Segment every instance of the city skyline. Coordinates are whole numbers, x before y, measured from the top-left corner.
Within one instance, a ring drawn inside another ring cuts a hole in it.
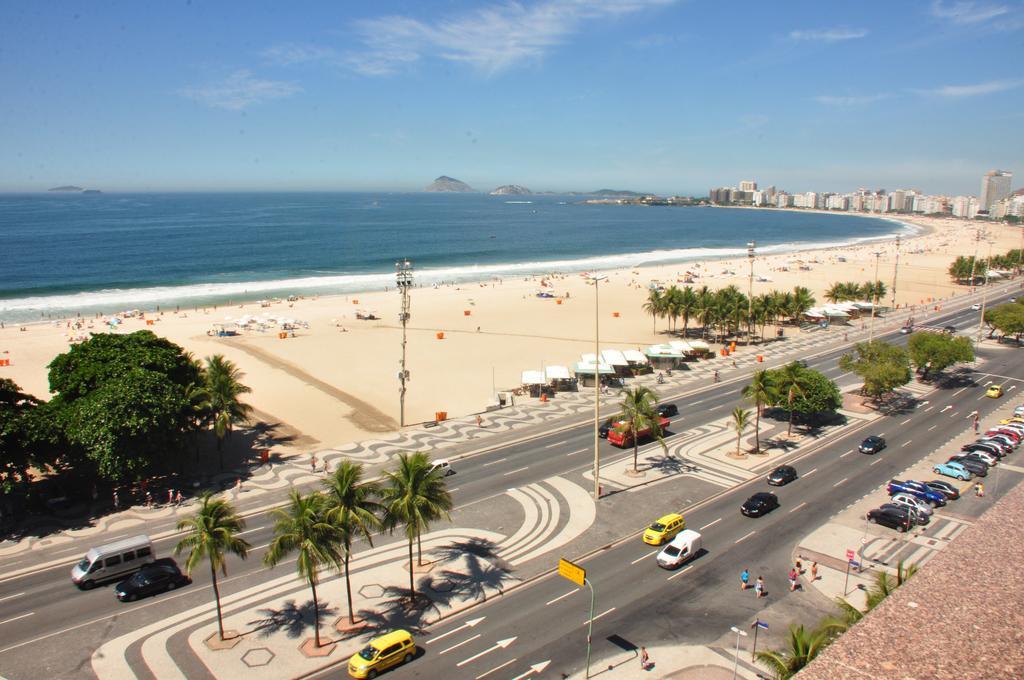
[[[0,191],[42,191],[65,183],[111,191],[252,190],[420,191],[439,174],[455,177],[483,192],[511,182],[539,191],[581,191],[605,188],[697,195],[741,177],[768,177],[793,191],[851,191],[857,187],[913,187],[938,195],[976,194],[980,176],[996,167],[1012,169],[1024,150],[1019,136],[1024,84],[1012,65],[1020,61],[1021,2],[928,2],[900,7],[876,2],[840,10],[801,1],[781,7],[750,3],[728,8],[669,0],[611,0],[587,3],[550,0],[519,3],[385,3],[355,8],[316,3],[289,15],[266,3],[201,7],[23,6],[7,10],[1,66],[8,140],[0,151]]]

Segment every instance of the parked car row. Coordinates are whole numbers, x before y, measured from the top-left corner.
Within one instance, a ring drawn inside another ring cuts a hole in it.
[[[929,523],[935,508],[945,506],[949,501],[959,499],[960,495],[959,490],[953,485],[941,480],[921,481],[892,479],[887,485],[887,491],[890,495],[890,501],[867,513],[867,522],[878,524],[904,532],[916,525],[924,525]]]
[[[950,457],[945,463],[936,464],[932,470],[939,474],[966,481],[974,476],[986,477],[990,468],[997,465],[999,461],[1017,448],[1024,439],[1024,408],[1018,406],[1013,417],[1001,421],[999,425],[985,432],[983,437],[961,447],[961,452]]]

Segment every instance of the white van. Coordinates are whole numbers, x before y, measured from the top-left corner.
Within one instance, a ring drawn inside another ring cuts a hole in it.
[[[677,568],[695,556],[701,549],[702,537],[699,532],[692,530],[685,530],[676,535],[661,551],[656,558],[658,565],[664,568]]]
[[[90,589],[97,584],[134,571],[155,560],[151,540],[147,535],[139,535],[95,548],[90,549],[82,560],[74,566],[71,572],[72,581],[82,589]]]

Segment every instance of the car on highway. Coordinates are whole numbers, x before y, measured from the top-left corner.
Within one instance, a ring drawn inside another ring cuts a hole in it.
[[[989,466],[979,460],[965,456],[955,455],[948,459],[947,463],[957,463],[978,477],[987,477]]]
[[[1003,389],[1001,385],[992,385],[987,388],[985,396],[992,398],[1000,398],[1003,394]]]
[[[678,415],[679,412],[676,404],[669,403],[667,404],[659,404],[657,407],[657,412],[659,416],[665,418]]]
[[[943,330],[948,334],[953,335],[955,335],[957,331],[956,327],[952,325],[946,325]]]
[[[191,579],[182,573],[176,564],[172,562],[161,561],[150,564],[143,567],[128,579],[117,584],[115,588],[115,594],[118,600],[131,602],[143,597],[173,590],[177,587],[191,583]]]
[[[617,422],[621,419],[621,414],[606,419],[599,427],[599,437],[602,438],[607,439],[609,431],[616,426]]]
[[[933,508],[927,502],[908,493],[897,493],[890,498],[890,503],[914,509],[929,516],[933,513]]]
[[[643,542],[652,545],[660,545],[672,539],[679,533],[685,529],[685,521],[682,515],[678,513],[671,513],[661,517],[651,524],[643,533]]]
[[[361,650],[350,657],[348,664],[348,673],[355,678],[374,678],[381,672],[400,664],[410,662],[415,657],[416,647],[413,637],[407,630],[399,629],[374,638]]]
[[[455,470],[451,466],[450,462],[445,459],[437,459],[431,463],[430,472],[434,472],[437,471],[440,476],[446,477],[455,474]]]
[[[971,305],[971,310],[977,311],[981,309],[981,305],[980,303],[976,303]]]
[[[1008,300],[1009,303],[1015,303],[1017,300],[1017,298],[1015,297],[1010,297]]]
[[[953,461],[945,463],[939,463],[933,466],[934,473],[965,481],[969,480],[972,476],[972,472],[964,466],[957,462]]]
[[[931,489],[944,494],[948,500],[958,500],[960,496],[959,488],[947,482],[940,480],[931,480],[923,483]]]
[[[759,492],[754,494],[743,503],[741,507],[742,514],[749,517],[759,517],[779,507],[779,503],[775,494],[768,492]]]
[[[701,533],[691,530],[684,530],[669,542],[656,557],[657,564],[665,569],[677,568],[700,553],[702,542]]]
[[[858,449],[861,453],[870,454],[875,454],[886,448],[886,443],[885,439],[879,436],[872,435],[863,440]]]
[[[894,503],[885,503],[880,506],[880,509],[890,509],[892,508],[902,510],[908,513],[913,524],[922,525],[927,525],[930,521],[930,517],[914,508]]]
[[[903,532],[910,530],[912,520],[909,512],[902,508],[888,507],[881,507],[870,511],[866,515],[868,523],[879,524]]]
[[[930,490],[921,482],[914,480],[904,481],[893,479],[887,485],[887,491],[891,496],[900,493],[906,493],[922,500],[934,506],[944,506],[946,502],[945,496],[938,492]]]
[[[899,334],[908,334],[912,333],[914,329],[913,325],[908,324],[903,326],[899,330]]]
[[[776,486],[782,486],[797,479],[797,473],[794,467],[787,465],[780,465],[768,474],[766,480],[769,485]]]

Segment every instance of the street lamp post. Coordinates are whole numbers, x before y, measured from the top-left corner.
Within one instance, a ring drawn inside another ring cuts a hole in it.
[[[752,294],[753,270],[755,255],[755,242],[751,241],[747,243],[747,250],[749,265],[748,298],[748,344],[752,344],[752,326],[753,322],[752,313],[752,309],[753,299]]]
[[[980,345],[982,338],[984,322],[984,317],[986,309],[988,287],[990,282],[988,275],[988,268],[990,268],[993,239],[988,239],[989,246],[988,253],[988,258],[986,262],[985,279],[985,284],[983,288],[983,293],[979,321],[976,345]]]
[[[978,249],[978,244],[981,238],[981,228],[979,227],[976,232],[974,255],[972,257],[972,263],[970,275],[970,294],[974,295],[975,289],[975,273],[977,261]]]
[[[881,253],[875,250],[874,255],[876,259],[875,273],[874,280],[872,284],[873,292],[873,300],[871,312],[869,336],[869,342],[873,342],[875,323],[876,309],[879,297],[878,292],[878,279],[879,261]]]
[[[736,634],[736,645],[733,680],[737,678],[738,669],[740,637],[746,637],[747,633],[735,626],[732,626],[730,630]]]
[[[896,310],[896,295],[897,281],[899,262],[901,239],[900,235],[897,235],[895,244],[896,248],[895,255],[895,261],[893,277],[892,289],[891,306],[892,310]]]
[[[406,384],[410,376],[409,372],[406,368],[407,323],[410,318],[410,312],[409,289],[413,283],[412,266],[407,258],[395,263],[396,271],[396,279],[397,287],[401,296],[401,309],[399,315],[399,320],[402,325],[402,334],[400,368],[398,376],[400,383],[400,428],[405,426],[404,413],[405,397],[407,388]]]
[[[600,361],[599,336],[599,299],[598,290],[600,281],[606,280],[608,276],[600,275],[589,277],[595,289],[595,347],[594,370],[595,397],[594,418],[594,460],[593,465],[594,487],[594,501],[599,500],[600,496],[600,452],[599,448],[600,440],[599,432],[600,420],[600,375],[599,371]]]

